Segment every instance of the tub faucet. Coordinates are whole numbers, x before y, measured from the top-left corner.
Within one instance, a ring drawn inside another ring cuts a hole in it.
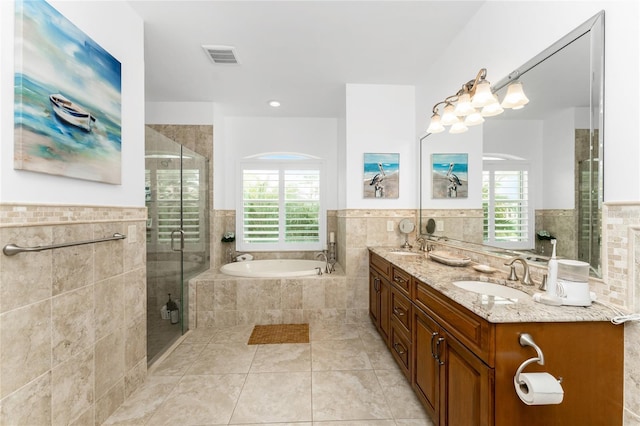
[[[531,280],[528,265],[525,258],[519,256],[504,264],[506,266],[510,266],[510,274],[507,280],[513,281],[517,281],[518,277],[516,273],[514,264],[517,260],[523,265],[524,271],[524,275],[521,280],[523,285],[531,285],[535,284]]]
[[[331,271],[330,266],[329,268],[329,263],[327,255],[323,250],[323,252],[319,252],[314,256],[317,258],[322,257],[325,263],[325,273],[330,273]]]

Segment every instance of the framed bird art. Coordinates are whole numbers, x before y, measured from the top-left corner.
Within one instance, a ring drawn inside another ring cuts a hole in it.
[[[363,194],[364,198],[399,198],[399,153],[364,153],[364,171]]]
[[[432,156],[432,181],[433,185],[432,192],[433,199],[452,198],[468,198],[468,154],[464,153],[434,154]]]

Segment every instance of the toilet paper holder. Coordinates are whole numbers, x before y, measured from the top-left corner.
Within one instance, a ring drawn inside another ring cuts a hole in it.
[[[515,380],[518,384],[522,385],[525,383],[520,379],[520,375],[524,369],[529,365],[533,363],[537,363],[540,365],[544,365],[544,355],[541,349],[535,342],[530,334],[526,333],[521,333],[519,336],[519,342],[522,347],[529,346],[534,348],[538,356],[533,358],[528,359],[521,364],[516,371]],[[558,378],[558,382],[562,382],[562,377]]]

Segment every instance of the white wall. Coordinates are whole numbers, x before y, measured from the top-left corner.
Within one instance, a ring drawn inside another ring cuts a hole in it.
[[[236,209],[237,167],[241,159],[257,154],[279,152],[301,153],[317,157],[325,160],[327,179],[327,209],[337,209],[337,118],[283,118],[261,117],[227,117],[222,120],[222,129],[218,129],[218,113],[214,125],[214,205],[216,209],[227,209],[232,210]]]
[[[418,185],[418,159],[416,154],[418,145],[414,132],[415,124],[415,86],[347,84],[346,91],[346,150],[346,182],[342,183],[346,188],[345,209],[397,209],[416,208],[417,204],[416,196]],[[363,194],[363,153],[400,153],[399,199],[364,199]]]
[[[212,125],[214,120],[214,104],[210,102],[146,102],[145,123],[150,124],[198,125]]]
[[[544,121],[543,134],[542,181],[543,195],[541,207],[545,209],[573,209],[575,204],[575,110],[571,108],[557,112]]]
[[[99,2],[73,1],[52,1],[50,4],[122,63],[122,185],[112,185],[13,169],[14,122],[13,117],[14,93],[13,75],[14,69],[14,1],[0,1],[0,43],[1,49],[0,98],[0,202],[100,205],[133,206],[144,206],[144,33],[143,22],[125,1]]]
[[[635,0],[616,1],[542,1],[486,2],[457,38],[450,43],[445,53],[434,61],[432,70],[425,70],[428,84],[417,88],[417,116],[421,125],[417,129],[417,134],[423,134],[434,103],[453,93],[482,67],[488,68],[488,80],[496,82],[600,11],[605,10],[605,171],[604,201],[627,201],[640,200],[640,168],[636,167],[640,159],[640,130],[637,125],[640,109],[638,78],[628,78],[640,74],[639,47],[639,2]],[[621,181],[625,182],[624,186],[616,184]]]

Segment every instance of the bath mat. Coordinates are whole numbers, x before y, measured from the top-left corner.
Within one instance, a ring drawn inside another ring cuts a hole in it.
[[[253,330],[248,342],[249,345],[266,344],[299,343],[309,343],[309,324],[275,324],[273,325],[256,325]]]

